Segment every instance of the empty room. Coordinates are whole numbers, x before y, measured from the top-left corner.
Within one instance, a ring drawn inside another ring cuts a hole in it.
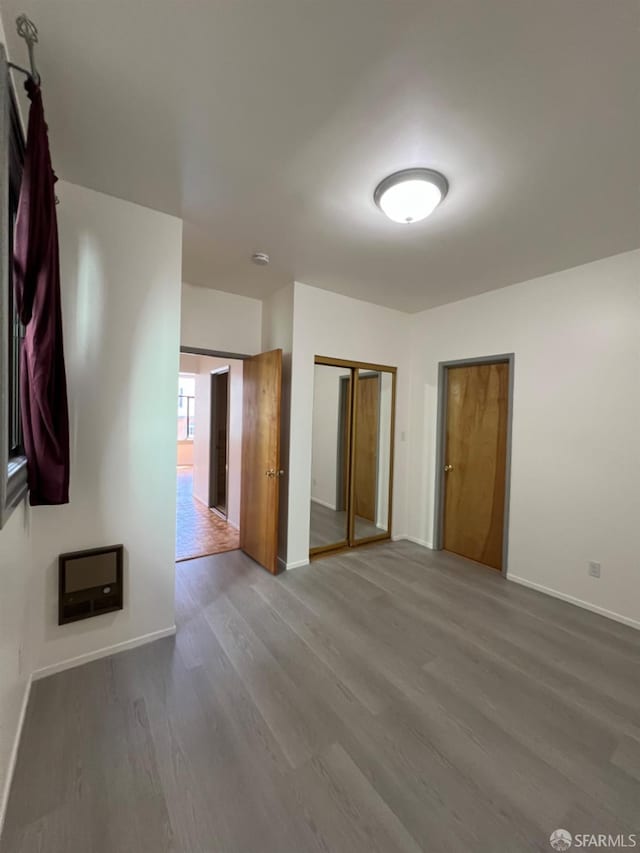
[[[0,0],[0,853],[507,853],[640,848],[640,0],[155,0]]]

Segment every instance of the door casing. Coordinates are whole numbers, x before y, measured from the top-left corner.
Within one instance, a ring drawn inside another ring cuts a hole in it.
[[[509,372],[505,482],[505,500],[503,516],[503,528],[502,575],[506,577],[508,573],[508,547],[510,495],[513,403],[515,356],[514,352],[489,356],[438,362],[437,420],[436,437],[436,462],[434,499],[434,527],[433,550],[443,550],[444,500],[444,490],[445,482],[444,473],[446,442],[447,388],[448,368],[498,363],[507,363]]]

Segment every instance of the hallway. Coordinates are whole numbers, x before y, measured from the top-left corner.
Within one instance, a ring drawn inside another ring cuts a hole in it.
[[[193,473],[191,467],[177,467],[176,562],[187,560],[202,556],[221,553],[237,549],[239,545],[239,531],[199,501],[193,497]]]

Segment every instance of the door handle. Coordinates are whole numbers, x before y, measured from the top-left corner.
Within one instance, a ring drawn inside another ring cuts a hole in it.
[[[453,466],[449,464],[446,464],[444,467],[444,471],[448,473],[452,471],[453,471]]]
[[[265,473],[267,477],[272,478],[278,477],[282,477],[285,473],[284,470],[268,469]]]

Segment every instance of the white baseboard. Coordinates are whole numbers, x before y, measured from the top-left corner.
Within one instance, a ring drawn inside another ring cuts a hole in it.
[[[34,671],[32,678],[36,680],[52,675],[77,666],[150,643],[163,638],[175,635],[177,626],[174,626],[144,635],[91,652],[58,662]]]
[[[314,497],[311,497],[311,502],[316,503],[333,511],[336,511],[336,505],[330,503]]]
[[[407,535],[408,536],[402,537],[402,538],[413,543],[431,550],[433,550],[433,545],[431,542]]]
[[[1,837],[9,796],[17,759],[18,750],[20,742],[28,704],[32,682],[32,677],[28,678],[25,688],[22,703],[8,765],[4,788],[2,792],[2,798],[0,802],[0,835]]]
[[[640,631],[640,621],[606,609],[575,597],[534,582],[524,578],[507,573],[507,580],[512,581],[519,584],[593,612],[636,629]]]
[[[309,559],[302,560],[291,562],[286,564],[286,570],[294,569],[305,566],[309,565]]]

